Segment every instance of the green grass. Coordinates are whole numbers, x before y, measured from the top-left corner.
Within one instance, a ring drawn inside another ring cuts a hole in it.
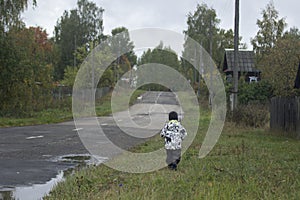
[[[136,90],[132,95],[130,98],[129,103],[129,106],[127,103],[125,100],[127,93],[122,93],[122,96],[120,96],[116,95],[116,98],[114,98],[117,107],[115,109],[114,107],[114,112],[119,111],[125,110],[126,109],[130,106],[134,104],[138,96],[146,92],[143,90]],[[112,113],[111,104],[111,100],[112,94],[110,93],[111,94],[107,95],[97,102],[96,103],[96,108],[95,108],[97,116],[106,116]]]
[[[45,199],[153,199],[257,199],[300,199],[300,141],[273,135],[264,130],[239,128],[227,123],[217,144],[207,157],[199,160],[198,155],[202,140],[208,126],[210,118],[208,112],[202,112],[199,131],[193,143],[182,157],[182,160],[177,171],[171,171],[166,168],[150,173],[138,174],[133,174],[116,171],[103,165],[90,167],[79,171],[67,177],[65,181],[58,184]],[[163,142],[161,138],[157,136],[146,143],[132,149],[135,152],[148,152],[163,146]]]
[[[57,123],[69,120],[73,119],[72,118],[72,114],[70,110],[68,109],[61,109],[57,108],[55,109],[49,109],[38,112],[33,113],[31,117],[18,118],[14,117],[1,117],[0,120],[0,127],[20,126],[24,126],[42,124]]]
[[[42,124],[58,123],[61,122],[65,121],[72,120],[73,118],[71,107],[71,101],[72,100],[68,101],[68,105],[65,105],[65,107],[61,106],[59,106],[63,108],[55,108],[47,109],[37,112],[32,113],[30,117],[0,117],[0,127],[23,126]],[[97,115],[98,116],[106,116],[110,114],[111,114],[111,93],[109,93],[101,99],[96,102],[95,110]],[[130,99],[130,105],[132,105],[138,96],[145,92],[146,91],[140,90],[136,90]],[[123,98],[119,98],[117,101],[122,102]],[[125,106],[129,107],[123,103],[123,107],[117,109],[120,110]]]

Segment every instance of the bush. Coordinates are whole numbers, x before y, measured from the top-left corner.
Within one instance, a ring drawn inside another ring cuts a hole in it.
[[[243,105],[239,105],[235,112],[233,112],[229,110],[227,115],[227,119],[230,120],[238,125],[250,127],[261,128],[265,127],[269,122],[270,118],[268,106],[263,104],[251,103],[252,104]]]
[[[239,103],[243,104],[247,104],[253,101],[258,101],[259,103],[268,101],[273,95],[273,89],[271,85],[266,81],[262,80],[262,81],[255,83],[257,82],[252,83],[242,82],[240,80],[239,86],[239,90],[238,99]]]

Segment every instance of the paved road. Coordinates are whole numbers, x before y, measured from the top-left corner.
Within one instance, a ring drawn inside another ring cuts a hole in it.
[[[73,121],[56,124],[52,124],[22,127],[0,128],[0,188],[21,186],[42,183],[44,183],[57,175],[58,171],[73,167],[75,163],[65,162],[57,158],[71,154],[89,154],[79,138]],[[128,110],[130,110],[132,120],[137,124],[147,124],[151,115],[155,115],[161,117],[158,119],[167,119],[167,113],[172,110],[179,110],[175,95],[169,92],[146,92],[140,101]],[[128,125],[126,116],[123,111],[117,114],[118,119],[117,122],[111,117],[99,117],[98,120],[107,137],[115,144],[123,149],[127,149],[146,140],[143,134],[147,135],[151,127],[141,128],[138,126]],[[139,135],[130,135],[123,133],[128,131],[134,134],[141,134]],[[152,130],[157,133],[159,130],[157,127]]]
[[[41,125],[35,126],[4,128],[0,129],[0,177],[0,186],[14,186],[32,184],[43,183],[49,180],[53,177],[55,177],[58,171],[70,167],[70,164],[59,162],[55,162],[51,161],[60,155],[88,153],[87,152],[74,130],[74,125],[66,125],[62,124]]]
[[[178,102],[176,97],[174,93],[170,92],[148,92],[143,95],[143,98],[140,103],[160,104],[165,104],[178,105]]]

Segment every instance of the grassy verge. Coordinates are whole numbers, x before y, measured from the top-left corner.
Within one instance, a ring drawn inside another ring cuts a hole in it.
[[[44,124],[57,123],[69,120],[72,120],[73,117],[71,107],[71,98],[68,102],[68,105],[63,106],[65,107],[59,106],[62,108],[54,108],[48,109],[38,112],[32,113],[31,117],[22,118],[10,117],[0,117],[0,127],[21,126]],[[96,106],[95,108],[97,116],[105,116],[111,114],[111,93],[108,94],[101,99],[96,102]],[[138,96],[145,92],[146,91],[140,90],[136,90],[130,99],[130,105],[132,105]],[[122,102],[123,98],[119,98],[118,101]]]
[[[33,113],[31,117],[20,118],[10,117],[1,117],[0,120],[0,127],[20,126],[36,125],[41,124],[57,123],[69,120],[73,119],[72,118],[72,113],[70,109],[66,109],[52,108],[53,109],[49,109],[38,112]]]
[[[227,123],[217,144],[209,155],[203,159],[198,159],[198,154],[203,137],[207,130],[210,118],[208,112],[202,112],[199,131],[194,141],[182,158],[178,171],[171,171],[165,168],[154,172],[142,174],[131,174],[117,171],[109,168],[104,165],[90,167],[86,169],[78,171],[72,175],[66,177],[66,181],[59,183],[46,199],[141,199],[258,199],[300,199],[300,159],[299,155],[300,151],[300,141],[274,136],[263,130],[238,128]],[[157,136],[146,143],[132,149],[135,152],[148,152],[161,147],[163,143],[162,139]]]
[[[95,108],[97,116],[106,116],[112,113],[111,104],[111,100],[112,94],[110,93],[111,94],[107,95],[98,101],[96,103],[96,108]],[[122,97],[120,94],[120,96],[116,95],[114,98],[115,104],[119,107],[114,108],[114,112],[124,110],[128,108],[128,104],[127,103],[124,99],[126,98],[126,93],[122,93]],[[136,90],[132,95],[129,100],[129,106],[133,105],[135,102],[138,96],[146,92],[143,90]]]

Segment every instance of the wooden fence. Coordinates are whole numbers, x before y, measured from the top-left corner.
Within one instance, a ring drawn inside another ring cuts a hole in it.
[[[92,98],[99,99],[108,93],[109,93],[110,89],[109,87],[104,87],[100,88],[96,88],[94,92],[95,93],[95,97],[91,90],[91,89],[82,90],[81,93],[82,98]],[[60,86],[55,88],[54,88],[53,92],[52,90],[53,98],[58,99],[64,99],[65,97],[72,96],[73,88],[71,87]]]
[[[271,99],[270,114],[270,126],[271,130],[276,131],[284,131],[286,135],[293,135],[300,139],[300,97],[294,97],[290,98],[284,97],[274,97]]]

